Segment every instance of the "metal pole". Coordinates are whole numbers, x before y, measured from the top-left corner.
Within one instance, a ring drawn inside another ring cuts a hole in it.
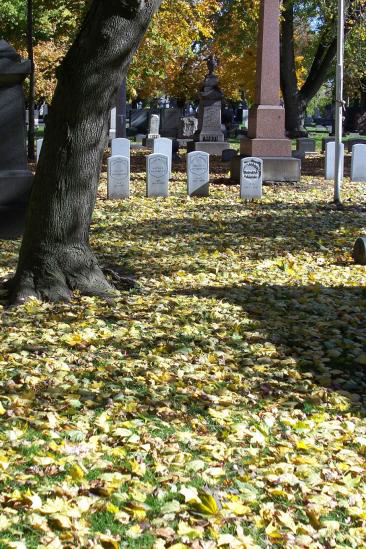
[[[337,40],[337,56],[336,79],[336,97],[335,116],[336,120],[335,137],[335,171],[334,194],[334,203],[341,203],[341,199],[340,195],[341,189],[341,185],[343,178],[343,153],[342,148],[343,104],[343,81],[344,59],[344,0],[338,0],[338,17]]]

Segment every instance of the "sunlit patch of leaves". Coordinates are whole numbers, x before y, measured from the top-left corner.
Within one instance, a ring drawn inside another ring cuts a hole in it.
[[[121,268],[139,280],[140,288],[122,292],[113,303],[77,296],[72,304],[46,304],[33,300],[17,309],[1,309],[0,352],[0,547],[88,547],[101,548],[128,547],[193,549],[276,547],[361,547],[365,545],[366,378],[365,268],[354,264],[349,253],[364,224],[364,189],[346,180],[342,191],[346,208],[340,211],[331,206],[332,186],[304,176],[299,186],[266,186],[262,203],[240,203],[237,186],[212,185],[210,199],[186,199],[183,168],[174,172],[170,199],[147,200],[144,196],[144,156],[133,156],[133,196],[129,202],[106,200],[104,173],[92,231],[92,242],[103,263]],[[14,270],[18,243],[1,241],[0,278]]]

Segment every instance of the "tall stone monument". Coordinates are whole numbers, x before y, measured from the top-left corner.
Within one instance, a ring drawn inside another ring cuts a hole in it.
[[[297,181],[300,177],[301,164],[300,159],[292,158],[291,141],[285,137],[285,112],[280,103],[280,18],[279,0],[261,0],[261,6],[258,37],[257,53],[256,90],[255,104],[249,111],[248,136],[241,139],[240,156],[232,160],[232,179],[239,179],[240,173],[240,159],[247,156],[259,157],[263,159],[264,180],[277,181]]]
[[[205,78],[200,94],[198,129],[194,137],[194,141],[188,144],[188,152],[197,151],[201,151],[206,152],[212,155],[221,155],[223,150],[230,148],[229,144],[225,142],[221,124],[221,115],[223,94],[219,87],[218,77],[214,74],[217,63],[214,57],[211,54],[207,60],[208,69],[208,73]]]
[[[22,82],[31,71],[31,61],[24,61],[6,41],[0,39],[0,238],[14,238],[20,236],[24,229],[25,213],[33,178],[32,174],[27,168],[26,141],[25,108]]]

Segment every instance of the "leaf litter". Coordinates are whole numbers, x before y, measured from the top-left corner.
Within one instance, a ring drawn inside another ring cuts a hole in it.
[[[134,155],[133,196],[130,201],[107,201],[104,173],[90,238],[101,262],[118,266],[140,283],[136,290],[122,291],[113,303],[76,295],[72,304],[47,304],[32,300],[15,310],[1,307],[0,355],[0,548],[102,548],[139,547],[160,549],[275,548],[361,547],[366,545],[366,495],[365,472],[366,442],[366,379],[365,267],[354,265],[349,251],[365,225],[364,190],[346,179],[342,192],[345,206],[341,211],[331,206],[332,187],[321,179],[314,185],[310,176],[303,176],[301,186],[265,186],[262,203],[240,203],[237,186],[212,185],[210,198],[186,199],[183,163],[173,175],[170,199],[147,200],[144,196],[143,154]],[[14,270],[19,242],[1,242],[0,278]]]

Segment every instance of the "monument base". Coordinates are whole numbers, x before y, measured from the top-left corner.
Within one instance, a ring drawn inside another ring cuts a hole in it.
[[[25,226],[26,213],[27,209],[26,206],[0,206],[0,240],[11,240],[16,239],[22,236],[24,232]]]
[[[263,182],[299,182],[301,175],[301,160],[290,157],[262,157],[263,163]],[[245,154],[233,158],[231,162],[231,181],[240,182],[240,165],[241,159],[249,156]]]
[[[8,171],[0,171],[0,239],[14,239],[20,237],[24,232],[26,212],[34,175],[29,170],[10,170]]]
[[[27,204],[29,197],[33,180],[33,174],[27,170],[10,170],[4,171],[0,171],[0,205],[23,204]]]
[[[255,138],[251,139],[247,137],[243,137],[240,142],[240,153],[245,156],[264,157],[291,157],[292,149],[292,145],[291,140],[284,138]]]
[[[199,151],[208,153],[215,156],[221,156],[223,151],[230,148],[230,144],[226,142],[200,142],[192,141],[187,144],[187,152]]]

